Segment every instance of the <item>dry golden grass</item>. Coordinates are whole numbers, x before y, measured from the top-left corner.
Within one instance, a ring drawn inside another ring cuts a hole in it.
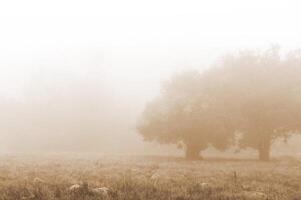
[[[172,199],[180,200],[201,199],[212,200],[235,199],[298,199],[301,180],[301,162],[297,159],[282,159],[265,163],[251,160],[223,160],[213,159],[189,162],[179,158],[126,156],[122,157],[88,156],[66,156],[56,155],[40,157],[39,156],[2,156],[0,162],[0,199],[84,199],[130,199],[134,200],[145,199],[161,200]]]

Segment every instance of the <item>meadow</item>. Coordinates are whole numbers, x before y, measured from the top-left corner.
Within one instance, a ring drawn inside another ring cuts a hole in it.
[[[200,161],[186,161],[181,158],[175,157],[141,156],[119,156],[59,155],[38,156],[28,155],[2,155],[0,161],[0,200],[33,199],[39,200],[46,199],[61,199],[66,200],[85,199],[90,200],[103,199],[144,200],[148,199],[159,200],[189,200],[204,199],[208,200],[253,199],[300,199],[301,169],[301,160],[289,157],[284,157],[267,162],[259,162],[255,160],[229,159],[220,159],[210,158]]]

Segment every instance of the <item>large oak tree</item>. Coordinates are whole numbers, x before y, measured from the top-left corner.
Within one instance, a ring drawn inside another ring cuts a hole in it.
[[[231,120],[231,112],[226,112],[227,108],[223,104],[220,99],[213,98],[204,93],[203,82],[201,74],[196,71],[188,71],[176,75],[169,81],[163,85],[161,95],[149,103],[148,103],[138,123],[138,130],[145,140],[152,141],[156,141],[162,143],[176,144],[180,142],[184,144],[186,152],[186,159],[200,159],[199,153],[203,150],[207,148],[210,144],[220,149],[224,149],[232,143],[234,129],[233,128]]]
[[[228,102],[227,105],[233,113],[240,114],[236,119],[240,119],[236,124],[237,129],[244,133],[240,143],[241,147],[252,147],[259,151],[259,160],[270,160],[270,149],[273,142],[276,138],[282,137],[287,138],[292,133],[296,133],[300,128],[301,120],[300,116],[301,108],[301,58],[298,53],[291,53],[285,56],[281,56],[277,48],[272,48],[267,51],[262,53],[248,51],[242,52],[235,56],[228,56],[219,63],[217,67],[210,70],[206,73],[208,91],[212,91],[210,95],[223,99]]]

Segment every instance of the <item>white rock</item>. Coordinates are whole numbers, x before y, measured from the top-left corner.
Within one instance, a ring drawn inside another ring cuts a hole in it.
[[[69,187],[70,192],[71,191],[74,192],[74,191],[78,191],[81,187],[79,184],[75,184]]]
[[[35,198],[35,195],[33,194],[29,194],[31,195],[27,197],[23,197],[21,198],[22,200],[33,199]]]
[[[158,180],[160,178],[160,174],[159,173],[155,173],[149,178],[152,180]]]
[[[206,188],[209,187],[209,184],[204,182],[200,184],[202,188]]]
[[[45,181],[37,177],[35,177],[33,181],[35,184],[45,183]]]
[[[244,193],[246,197],[253,199],[267,199],[267,195],[265,193],[253,191],[252,192],[250,191],[251,192],[246,192]]]
[[[105,187],[99,187],[101,188],[96,188],[92,189],[92,192],[95,194],[103,195],[107,196],[109,191],[109,188]]]

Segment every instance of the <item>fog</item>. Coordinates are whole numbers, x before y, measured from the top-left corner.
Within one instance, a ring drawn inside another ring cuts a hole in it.
[[[295,21],[301,18],[297,1],[234,1],[228,2],[215,1],[198,2],[170,1],[89,1],[85,2],[64,0],[47,2],[39,1],[18,1],[0,2],[0,86],[2,127],[8,127],[15,131],[0,130],[0,152],[83,152],[143,154],[163,153],[168,154],[178,153],[177,148],[142,142],[142,137],[135,131],[136,121],[146,103],[159,93],[161,83],[170,78],[173,73],[189,69],[204,70],[218,60],[220,56],[243,49],[263,49],[275,44],[281,46],[284,51],[301,47],[301,29]],[[23,122],[37,121],[25,126]]]

